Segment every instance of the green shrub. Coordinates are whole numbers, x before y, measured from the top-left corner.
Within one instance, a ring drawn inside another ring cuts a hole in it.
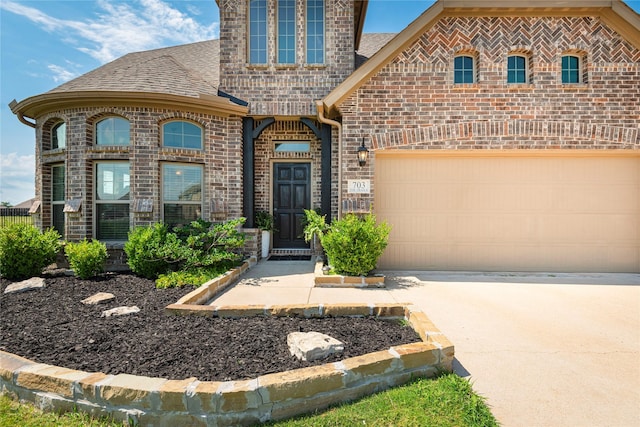
[[[36,226],[25,224],[13,224],[0,228],[0,276],[12,280],[20,280],[40,275],[43,269],[54,262],[61,246],[59,233],[51,228],[42,233]]]
[[[71,268],[77,276],[83,279],[88,279],[97,275],[104,271],[104,263],[108,256],[105,244],[96,240],[89,241],[85,238],[83,241],[75,243],[71,242],[66,243],[65,248],[65,253],[68,259]]]
[[[204,268],[172,272],[165,274],[161,274],[156,281],[156,288],[162,289],[176,287],[180,287],[188,285],[199,286],[219,276],[227,271],[231,267],[225,267],[221,266],[220,268]]]
[[[275,220],[273,216],[269,212],[265,211],[257,211],[255,215],[255,223],[256,227],[264,231],[274,231],[274,226]]]
[[[128,258],[128,265],[134,273],[149,278],[154,279],[175,271],[188,271],[201,268],[221,268],[235,265],[242,260],[242,255],[236,251],[244,246],[245,236],[238,230],[246,219],[240,218],[221,223],[213,224],[203,220],[194,221],[189,224],[175,228],[170,232],[164,224],[158,223],[148,227],[138,227],[129,233],[129,238],[124,248]]]
[[[164,274],[171,270],[171,265],[169,261],[165,259],[164,252],[166,248],[165,245],[169,231],[167,226],[161,223],[157,223],[151,226],[145,226],[137,227],[133,230],[129,232],[128,239],[124,247],[129,267],[135,274],[151,279],[157,278],[160,274]]]
[[[304,238],[307,243],[313,240],[315,234],[320,241],[329,227],[326,223],[326,215],[320,215],[319,211],[313,210],[306,210],[305,208],[304,230],[303,232]]]
[[[377,260],[382,254],[387,245],[390,228],[385,222],[378,225],[373,214],[369,214],[361,218],[353,214],[349,214],[339,220],[333,221],[328,230],[321,238],[321,242],[330,262],[336,273],[345,275],[360,276],[366,275],[376,267]]]

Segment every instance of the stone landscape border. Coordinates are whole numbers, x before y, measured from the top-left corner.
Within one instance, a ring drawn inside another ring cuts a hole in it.
[[[0,350],[0,394],[7,394],[33,403],[41,409],[61,412],[77,410],[88,412],[93,416],[109,416],[118,421],[127,421],[134,425],[159,426],[246,426],[270,420],[279,420],[325,408],[332,405],[356,399],[407,382],[416,377],[431,377],[442,371],[451,371],[455,347],[417,307],[410,304],[337,304],[216,306],[204,304],[217,292],[231,283],[250,266],[252,262],[245,262],[238,272],[207,283],[166,308],[169,313],[180,315],[199,315],[224,317],[271,316],[297,316],[310,318],[347,316],[363,317],[370,316],[397,321],[402,318],[419,334],[421,341],[322,365],[260,376],[253,379],[220,382],[212,381],[201,382],[195,377],[179,380],[173,380],[124,374],[115,375],[79,371],[35,362]]]
[[[317,287],[350,288],[385,288],[385,276],[380,274],[371,276],[347,276],[332,274],[324,274],[323,268],[324,264],[321,257],[318,257],[314,270],[314,286]]]

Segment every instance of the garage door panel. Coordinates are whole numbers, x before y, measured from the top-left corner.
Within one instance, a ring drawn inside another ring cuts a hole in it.
[[[380,268],[400,268],[462,270],[570,271],[613,271],[640,272],[640,157],[472,157],[419,155],[415,157],[383,155],[376,158],[375,205],[378,218],[387,220],[393,226],[388,248],[380,261]]]

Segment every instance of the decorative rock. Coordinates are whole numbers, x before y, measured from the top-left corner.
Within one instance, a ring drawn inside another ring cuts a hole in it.
[[[293,332],[288,335],[287,342],[291,354],[304,361],[311,361],[320,360],[325,358],[332,354],[340,353],[344,351],[344,344],[336,339],[327,335],[317,332]]]
[[[102,312],[101,317],[121,316],[122,315],[131,314],[139,312],[141,310],[136,306],[127,307],[125,306],[121,306],[123,307],[118,307],[108,310]]]
[[[115,299],[115,295],[108,293],[101,292],[93,295],[81,301],[83,304],[88,305],[94,305],[100,303],[109,301]]]
[[[39,277],[35,277],[26,280],[8,285],[5,290],[4,294],[14,293],[27,291],[32,290],[40,289],[45,287],[45,280]]]

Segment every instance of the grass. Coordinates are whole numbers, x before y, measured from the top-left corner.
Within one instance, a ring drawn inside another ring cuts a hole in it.
[[[335,427],[366,426],[421,427],[425,426],[440,427],[489,427],[498,425],[483,399],[474,392],[470,383],[454,374],[446,374],[434,379],[418,379],[408,384],[361,399],[353,403],[344,404],[319,413],[286,421],[268,423],[272,427]],[[93,420],[87,414],[73,413],[61,415],[41,412],[30,404],[19,404],[4,396],[0,396],[0,427],[18,426],[23,427],[122,427],[123,424],[105,420]]]

